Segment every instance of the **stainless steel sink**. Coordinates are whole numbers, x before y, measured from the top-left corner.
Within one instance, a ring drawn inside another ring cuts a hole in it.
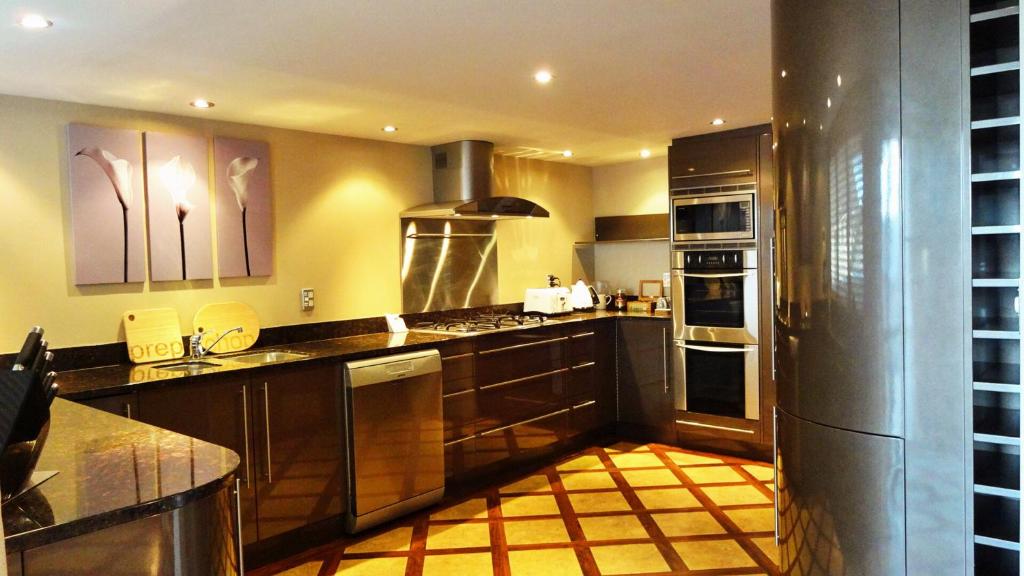
[[[276,350],[258,352],[225,358],[227,361],[245,364],[261,364],[272,363],[290,360],[296,360],[306,358],[308,354]]]
[[[161,365],[155,366],[156,368],[169,371],[190,372],[199,372],[210,368],[222,366],[221,364],[204,361],[187,361],[179,363]]]

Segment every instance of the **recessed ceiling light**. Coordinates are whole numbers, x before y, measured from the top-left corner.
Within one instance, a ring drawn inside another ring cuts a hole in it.
[[[711,124],[716,126],[720,126],[725,124],[725,120],[721,118],[716,118],[711,121]]]
[[[550,83],[553,78],[553,74],[548,70],[539,70],[534,74],[534,78],[537,83],[542,84],[546,84]]]
[[[573,152],[570,150],[563,150],[562,152],[562,156],[566,158],[570,158],[573,156]]]
[[[784,78],[787,76],[787,71],[783,69],[780,74],[781,77]]]
[[[397,127],[393,125],[387,125],[382,128],[382,131],[389,133],[392,133],[397,131]]]
[[[640,151],[640,157],[645,159],[650,157],[651,156],[651,152],[650,150],[645,148]]]
[[[26,14],[19,20],[19,24],[22,28],[29,29],[45,29],[53,26],[53,22],[47,19],[43,16],[39,14]]]
[[[827,98],[827,107],[830,108],[831,108],[832,104],[831,97]]]
[[[837,75],[836,79],[837,83],[837,86],[842,86],[842,79],[841,75]]]
[[[195,108],[202,109],[206,109],[214,107],[216,103],[200,98],[194,100],[190,102],[190,105]]]

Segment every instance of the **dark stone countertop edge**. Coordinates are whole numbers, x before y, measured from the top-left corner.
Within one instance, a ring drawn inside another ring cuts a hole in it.
[[[382,353],[394,354],[430,348],[442,343],[494,334],[490,332],[465,335],[459,334],[437,334],[412,331],[422,341],[392,345],[388,344],[389,333],[383,332],[251,349],[245,353],[254,353],[266,349],[280,349],[309,354],[304,358],[257,365],[229,364],[230,356],[211,356],[207,359],[227,361],[221,368],[197,374],[175,374],[162,371],[156,378],[133,381],[129,374],[134,370],[145,370],[145,365],[119,365],[68,371],[59,373],[57,381],[61,386],[60,397],[72,400],[86,400],[164,386],[203,382],[209,379],[221,378],[228,374],[250,374],[290,365],[345,361],[378,356]],[[552,317],[550,322],[539,326],[524,327],[523,330],[542,327],[598,320],[614,320],[622,318],[658,321],[671,321],[671,315],[624,312],[590,311],[575,313],[561,317]],[[345,348],[355,340],[368,338],[384,339],[380,344]],[[162,361],[152,365],[165,364],[173,361]]]
[[[46,526],[12,535],[5,536],[4,541],[7,554],[25,551],[149,517],[155,515],[170,512],[212,495],[225,488],[230,488],[238,466],[234,470],[218,479],[182,492],[134,505],[89,516],[54,526]]]

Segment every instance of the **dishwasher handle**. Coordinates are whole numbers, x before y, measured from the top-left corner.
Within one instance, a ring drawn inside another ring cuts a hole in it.
[[[398,380],[426,375],[434,373],[440,373],[442,368],[440,354],[436,349],[394,355],[345,363],[345,383],[347,388],[354,388],[394,382]]]

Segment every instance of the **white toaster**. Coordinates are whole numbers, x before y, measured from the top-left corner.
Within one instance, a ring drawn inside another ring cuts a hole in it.
[[[526,288],[524,299],[524,313],[537,313],[547,315],[554,315],[572,312],[573,308],[571,302],[569,288],[561,287],[554,287],[550,288]]]

